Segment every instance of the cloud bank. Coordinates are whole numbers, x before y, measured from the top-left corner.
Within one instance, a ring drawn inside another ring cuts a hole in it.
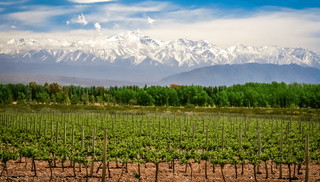
[[[0,35],[4,35],[15,38],[24,35],[35,36],[39,34],[36,29],[28,29],[28,26],[38,27],[42,26],[51,27],[50,31],[42,33],[49,36],[64,37],[73,37],[82,38],[93,36],[97,32],[107,37],[125,31],[130,31],[139,29],[150,37],[165,41],[173,40],[183,38],[194,40],[207,40],[220,47],[225,48],[240,43],[255,46],[276,45],[286,47],[301,47],[306,48],[320,52],[320,8],[295,9],[276,7],[263,7],[250,10],[220,8],[217,6],[194,8],[196,7],[185,7],[175,4],[167,2],[155,2],[151,1],[129,4],[122,4],[118,1],[114,1],[104,4],[95,4],[95,2],[102,2],[102,0],[70,0],[75,3],[90,3],[85,5],[74,5],[67,7],[47,7],[43,6],[29,7],[20,12],[10,13],[0,17],[0,21],[4,22],[0,26]],[[18,31],[12,31],[11,25],[17,21],[16,27],[23,27]],[[56,24],[53,20],[58,17],[63,17],[63,20],[59,21],[60,25]],[[87,24],[92,22],[94,26],[78,26]],[[61,21],[65,21],[68,26],[62,26]]]

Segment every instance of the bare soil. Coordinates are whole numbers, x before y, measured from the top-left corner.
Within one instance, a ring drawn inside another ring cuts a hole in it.
[[[101,181],[102,173],[102,168],[96,173],[97,169],[101,162],[96,162],[94,166],[94,173],[93,177],[87,177],[86,173],[86,169],[82,164],[82,172],[79,172],[79,165],[76,163],[76,176],[74,176],[73,168],[70,165],[70,161],[66,161],[64,164],[64,172],[62,169],[62,163],[59,161],[56,162],[56,167],[53,168],[53,176],[50,181],[50,169],[47,161],[36,161],[36,166],[37,176],[34,176],[34,171],[31,171],[32,165],[32,160],[27,158],[27,167],[25,163],[25,158],[23,158],[21,163],[19,161],[10,161],[7,163],[8,171],[8,177],[5,170],[0,178],[0,182],[8,180],[13,181],[32,181],[37,182],[54,181],[58,182],[67,181],[86,181],[86,179],[93,182],[97,181]],[[163,162],[159,164],[159,172],[158,181],[163,182],[212,181],[218,182],[223,181],[220,165],[215,165],[215,173],[213,173],[213,168],[212,164],[208,163],[207,168],[207,180],[205,176],[205,161],[203,161],[199,164],[194,162],[192,165],[192,179],[191,176],[191,172],[189,164],[187,167],[187,171],[185,174],[185,165],[179,165],[177,161],[175,163],[175,172],[173,175],[173,170],[170,166],[169,163]],[[121,181],[125,182],[130,181],[155,181],[155,164],[151,163],[148,163],[140,165],[141,174],[140,179],[135,177],[135,173],[138,173],[138,164],[128,164],[128,173],[125,173],[125,165],[121,169],[122,164],[119,163],[117,168],[116,162],[110,162],[110,169],[111,177],[108,176],[108,169],[107,172],[107,176],[106,181]],[[226,181],[254,181],[253,165],[247,164],[244,165],[244,174],[241,174],[241,165],[237,165],[237,169],[238,175],[236,180],[235,166],[228,164],[224,166],[223,171]],[[267,164],[268,170],[268,179],[265,179],[266,176],[265,165],[260,163],[260,168],[261,174],[257,174],[257,181],[261,182],[264,181],[268,182],[279,181],[289,181],[289,171],[287,165],[282,165],[283,169],[283,178],[279,180],[279,165],[277,169],[274,163],[273,168],[274,174],[271,173],[271,165]],[[309,169],[309,181],[320,181],[320,165],[311,163]],[[303,174],[297,175],[297,167],[294,175],[298,178],[291,180],[298,181],[305,181],[305,166],[302,166],[300,172]],[[291,167],[291,176],[293,179],[293,164]],[[90,173],[90,166],[88,169],[88,173]],[[4,167],[0,167],[1,172]]]

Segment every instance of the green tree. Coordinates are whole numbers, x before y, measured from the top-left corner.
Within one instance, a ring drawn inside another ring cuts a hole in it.
[[[59,94],[58,92],[56,98],[58,103],[61,104],[69,104],[70,103],[70,99],[68,95],[69,94],[63,93],[65,92],[60,92]]]
[[[96,92],[97,92],[99,96],[103,96],[106,90],[105,88],[101,86],[102,87],[98,87],[96,88]]]
[[[90,97],[90,101],[93,105],[96,101],[95,96],[93,95],[91,95]]]
[[[130,89],[122,89],[114,92],[115,98],[118,102],[119,103],[124,103],[128,104],[130,99],[136,99],[137,93],[134,91]]]
[[[97,96],[97,101],[101,107],[102,105],[103,107],[104,103],[103,96]]]
[[[218,95],[217,93],[215,100],[216,98],[215,103],[216,105],[221,107],[225,106],[229,106],[230,104],[229,100],[228,99],[227,91],[225,89],[224,91],[218,92]]]
[[[73,105],[77,105],[79,103],[80,99],[78,96],[78,95],[75,94],[71,96],[71,104]]]
[[[25,104],[26,102],[25,98],[25,94],[22,92],[18,92],[18,103],[21,104]]]
[[[50,104],[50,100],[51,101],[48,93],[46,92],[41,92],[43,93],[39,92],[41,93],[37,93],[36,98],[38,99],[36,100],[42,102],[42,104],[46,103],[44,104]]]
[[[143,90],[144,89],[140,89],[138,90],[137,99],[138,105],[148,106],[153,105],[155,101],[154,100],[151,95],[148,94],[147,91]]]
[[[89,95],[86,93],[81,96],[81,100],[83,101],[83,104],[87,105],[89,102]]]

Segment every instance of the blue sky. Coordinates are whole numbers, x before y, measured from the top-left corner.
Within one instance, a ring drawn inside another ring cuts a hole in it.
[[[275,45],[287,47],[301,47],[320,51],[320,1],[298,0],[234,0],[212,1],[204,0],[200,1],[192,0],[150,1],[142,1],[118,0],[114,1],[106,0],[20,0],[11,1],[0,0],[0,39],[4,40],[24,37],[31,38],[44,37],[62,39],[102,38],[126,31],[130,31],[139,29],[147,35],[163,41],[185,38],[193,40],[207,40],[220,47],[225,48],[239,43],[256,46]]]

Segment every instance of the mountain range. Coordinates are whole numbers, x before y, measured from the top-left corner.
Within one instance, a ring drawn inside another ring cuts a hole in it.
[[[192,69],[216,65],[255,63],[284,65],[295,64],[302,66],[320,68],[320,55],[313,51],[301,48],[290,48],[275,46],[274,45],[261,47],[247,46],[239,44],[225,49],[220,48],[208,41],[203,40],[195,41],[184,39],[164,42],[150,37],[138,30],[118,34],[105,39],[98,38],[92,39],[84,39],[75,41],[59,40],[48,38],[33,39],[31,38],[20,38],[4,41],[0,41],[0,74],[26,74],[39,75],[60,76],[114,80],[118,80],[132,82],[156,82],[168,76],[192,70]]]
[[[102,86],[106,87],[113,86],[136,85],[142,88],[145,84],[150,85],[169,85],[173,83],[181,85],[190,85],[215,86],[219,86],[224,85],[229,86],[235,84],[242,84],[250,82],[270,83],[274,81],[278,82],[293,83],[291,82],[320,84],[320,69],[309,67],[304,67],[294,64],[284,65],[249,63],[239,65],[218,65],[199,68],[189,71],[169,76],[157,82],[132,82],[115,80],[105,79],[101,79],[83,78],[63,76],[34,75],[20,74],[0,74],[0,83],[6,84],[11,83],[15,84],[20,83],[27,84],[31,81],[34,81],[39,84],[58,82],[61,85],[67,85],[98,86]]]
[[[177,74],[167,77],[161,80],[158,84],[163,85],[168,85],[171,83],[182,85],[190,85],[215,86],[225,85],[229,86],[235,84],[244,84],[250,82],[270,83],[274,81],[278,82],[293,83],[291,82],[304,83],[320,84],[320,70],[316,68],[308,67],[303,67],[295,64],[285,65],[266,64],[250,63],[245,64],[237,65],[218,65],[199,68],[190,71]]]
[[[38,40],[25,38],[15,39],[0,43],[0,54],[7,59],[12,59],[12,61],[25,62],[91,62],[108,64],[109,63],[124,66],[134,66],[144,64],[156,66],[163,65],[173,67],[191,67],[212,65],[254,63],[289,64],[293,63],[300,65],[320,68],[320,55],[313,51],[301,48],[287,48],[275,46],[266,46],[262,47],[246,46],[240,44],[224,49],[220,48],[213,44],[204,40],[194,41],[185,39],[181,39],[165,42],[154,39],[138,31],[125,32],[105,39],[86,39],[70,42],[65,40],[43,39]]]

